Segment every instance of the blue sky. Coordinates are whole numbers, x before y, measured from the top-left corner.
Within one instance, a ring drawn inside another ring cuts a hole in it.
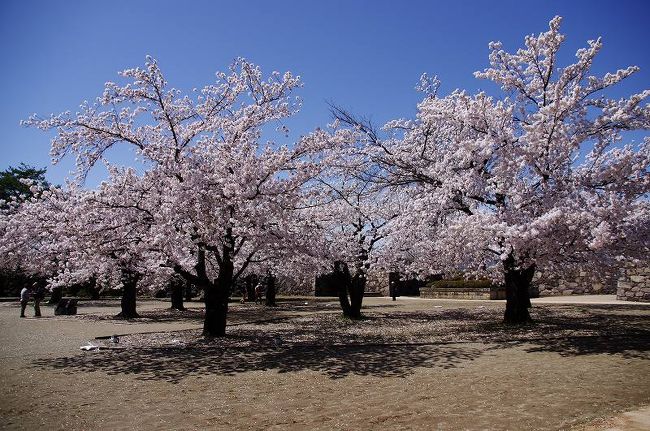
[[[156,57],[171,85],[186,90],[212,82],[216,70],[225,70],[235,56],[243,56],[260,65],[265,72],[290,70],[302,77],[305,85],[297,94],[303,99],[303,109],[291,123],[293,139],[329,121],[327,100],[370,118],[378,125],[390,119],[412,115],[420,95],[413,89],[423,71],[440,76],[443,95],[457,88],[491,90],[488,83],[475,79],[471,73],[488,65],[488,41],[501,40],[509,51],[522,46],[524,35],[545,31],[553,15],[564,16],[563,31],[567,36],[563,56],[568,61],[585,41],[602,35],[604,46],[593,70],[602,73],[635,64],[642,70],[615,91],[618,97],[650,87],[650,25],[650,1],[525,1],[283,1],[120,1],[0,0],[0,123],[0,170],[23,162],[48,169],[49,180],[61,184],[74,163],[72,159],[53,167],[49,158],[49,134],[21,127],[19,122],[35,112],[43,115],[76,109],[82,101],[100,96],[104,82],[117,79],[118,70],[142,65],[146,54]],[[105,174],[97,168],[86,184],[94,186]],[[129,154],[117,151],[112,155],[118,163],[128,163]]]

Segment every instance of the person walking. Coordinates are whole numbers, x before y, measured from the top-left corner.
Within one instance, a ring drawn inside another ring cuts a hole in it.
[[[40,306],[41,301],[44,299],[45,295],[45,288],[42,286],[38,286],[38,282],[33,284],[34,292],[34,305],[35,317],[41,317]]]
[[[21,312],[20,317],[23,318],[25,317],[25,310],[28,304],[31,292],[30,288],[26,286],[21,290],[20,295]]]

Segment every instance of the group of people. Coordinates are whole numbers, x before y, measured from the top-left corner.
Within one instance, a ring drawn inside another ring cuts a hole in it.
[[[37,283],[33,283],[31,287],[27,286],[22,289],[20,293],[20,297],[21,311],[20,317],[22,318],[26,317],[25,315],[25,311],[29,302],[29,300],[33,298],[34,302],[34,317],[41,317],[40,304],[45,296],[45,288]]]
[[[260,303],[264,300],[265,290],[265,289],[262,283],[257,283],[257,284],[254,289],[254,299],[256,304]],[[245,287],[242,291],[242,297],[240,301],[240,303],[244,303],[249,299],[248,297],[248,293],[246,288]]]

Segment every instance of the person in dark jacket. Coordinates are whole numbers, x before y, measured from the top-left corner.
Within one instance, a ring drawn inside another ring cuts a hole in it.
[[[41,301],[44,299],[45,295],[45,288],[42,286],[37,286],[39,285],[35,282],[33,286],[34,290],[34,305],[35,317],[41,317],[40,306]]]

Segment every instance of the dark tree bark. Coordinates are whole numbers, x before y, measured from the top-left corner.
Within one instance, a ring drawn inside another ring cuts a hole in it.
[[[219,266],[219,275],[212,285],[208,284],[205,293],[205,304],[206,308],[203,335],[207,337],[225,337],[228,308],[228,302],[234,283],[234,268],[233,259],[234,241],[231,229],[228,229],[224,237],[224,243],[220,257],[218,260]],[[203,253],[203,274],[205,274],[205,256]]]
[[[233,241],[227,241],[223,248],[222,254],[218,254],[219,273],[218,278],[212,281],[208,278],[206,267],[206,245],[199,245],[197,252],[197,262],[195,266],[196,275],[185,270],[179,265],[174,265],[174,270],[180,275],[193,284],[199,289],[203,291],[205,310],[203,333],[204,337],[221,337],[225,336],[228,307],[228,303],[232,287],[234,283],[234,268],[231,251]],[[226,236],[227,240],[232,237]],[[210,251],[215,251],[211,247]]]
[[[266,278],[267,287],[266,289],[266,293],[265,306],[276,306],[276,280],[273,274],[269,273]]]
[[[351,317],[351,306],[348,294],[349,287],[351,283],[351,279],[348,268],[346,263],[337,260],[334,265],[333,280],[337,287],[338,291],[339,300],[343,313],[344,317]]]
[[[223,262],[220,266],[219,275],[213,284],[208,286],[205,292],[205,304],[206,310],[204,324],[203,335],[209,337],[225,337],[229,296],[233,282],[233,266],[232,262]]]
[[[137,285],[140,275],[136,272],[129,269],[122,269],[121,275],[121,279],[123,286],[123,292],[121,300],[121,311],[117,316],[125,319],[138,318],[139,316],[136,310],[136,299]]]
[[[91,299],[95,300],[99,300],[100,299],[100,295],[99,290],[95,288],[91,288],[90,291],[91,295]]]
[[[183,302],[183,288],[184,284],[185,284],[183,280],[176,277],[173,277],[171,283],[171,309],[181,311],[185,310]]]
[[[52,289],[50,298],[48,302],[49,305],[55,305],[59,303],[63,296],[63,288],[59,286]]]
[[[334,264],[334,281],[338,287],[338,292],[339,300],[344,316],[353,319],[361,319],[361,309],[365,290],[366,280],[365,274],[361,270],[357,270],[356,274],[352,277],[349,272],[347,264],[339,261]]]
[[[88,291],[91,295],[91,299],[96,300],[100,299],[100,292],[97,286],[97,282],[95,278],[93,278],[89,281],[88,286]]]
[[[529,290],[535,271],[535,266],[531,265],[523,268],[516,267],[514,256],[510,256],[504,263],[505,274],[506,302],[506,309],[504,315],[504,323],[509,324],[522,324],[532,322],[529,312],[531,305]]]
[[[192,283],[188,280],[186,280],[185,283],[185,287],[184,291],[185,295],[185,301],[189,302],[190,301],[192,300],[193,296],[192,287]]]
[[[203,335],[207,337],[221,337],[225,336],[226,330],[226,324],[228,308],[228,301],[227,296],[223,295],[222,287],[223,283],[218,279],[206,288],[204,297],[205,305],[205,315],[203,331]]]
[[[361,319],[361,310],[363,298],[365,290],[366,281],[366,277],[362,274],[357,273],[352,279],[349,286],[350,306],[350,313],[349,317],[353,319]]]

